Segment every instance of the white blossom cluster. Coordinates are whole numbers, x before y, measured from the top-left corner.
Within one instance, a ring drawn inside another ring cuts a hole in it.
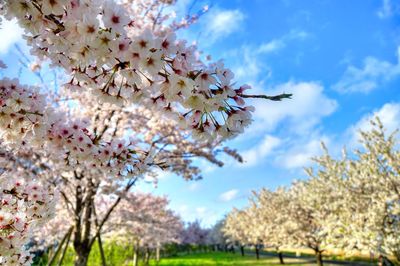
[[[164,110],[180,120],[183,126],[192,128],[199,138],[229,138],[243,132],[243,128],[250,123],[252,107],[246,107],[242,95],[249,86],[234,87],[234,75],[221,61],[205,65],[199,60],[196,47],[187,45],[185,41],[177,40],[174,32],[168,31],[154,33],[151,28],[136,26],[134,17],[130,17],[123,7],[113,1],[105,0],[86,1],[82,0],[54,0],[50,1],[34,0],[4,1],[1,8],[4,16],[9,19],[16,18],[27,33],[26,38],[31,47],[31,53],[41,59],[49,59],[53,65],[65,69],[72,78],[66,86],[72,90],[81,91],[89,90],[100,102],[111,102],[115,104],[132,103],[145,103]]]
[[[1,125],[0,132],[5,144],[24,146],[28,144],[53,151],[53,156],[58,158],[64,160],[66,165],[73,169],[78,164],[84,164],[89,167],[101,169],[109,174],[116,176],[128,170],[138,172],[143,171],[150,157],[142,158],[136,154],[134,143],[121,139],[116,138],[107,143],[99,143],[95,136],[87,129],[89,125],[87,120],[76,120],[70,121],[60,112],[56,113],[54,109],[45,105],[45,97],[37,92],[36,93],[32,87],[22,86],[15,80],[4,79],[0,81],[0,117]]]
[[[33,258],[28,249],[25,245],[30,238],[37,227],[44,224],[54,213],[54,192],[50,192],[49,188],[34,181],[27,182],[22,179],[16,180],[10,180],[0,176],[0,258],[0,265],[30,265]]]

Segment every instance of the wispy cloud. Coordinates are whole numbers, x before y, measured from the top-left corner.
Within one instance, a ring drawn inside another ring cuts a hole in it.
[[[274,39],[268,42],[261,44],[257,50],[257,53],[270,53],[275,52],[284,48],[285,48],[290,41],[299,40],[304,40],[309,37],[310,34],[302,30],[291,30],[290,32],[284,35],[279,38]]]
[[[379,18],[383,19],[391,17],[396,14],[400,13],[400,3],[390,0],[382,0],[382,4],[380,9],[378,10],[377,14]]]
[[[10,21],[3,19],[3,20],[0,26],[0,40],[1,38],[0,47],[0,54],[4,54],[7,53],[10,48],[16,43],[22,40],[22,37],[23,31],[18,25],[15,19]]]
[[[331,142],[329,137],[325,136],[321,136],[317,134],[312,135],[314,136],[309,136],[309,138],[305,138],[296,141],[291,144],[288,149],[283,151],[281,156],[276,157],[276,163],[281,166],[287,169],[303,168],[304,167],[309,166],[312,162],[311,158],[321,154],[322,151],[321,146],[321,142],[324,142],[328,147]]]
[[[268,79],[272,74],[271,68],[266,64],[262,58],[262,56],[268,56],[266,55],[277,53],[282,50],[288,46],[290,42],[295,41],[301,41],[306,39],[311,35],[303,30],[294,29],[289,32],[278,38],[273,39],[267,42],[262,43],[257,46],[243,46],[230,55],[239,58],[237,66],[233,68],[236,78],[240,81],[247,82],[258,79],[262,73],[262,79]]]
[[[185,204],[181,205],[180,205],[175,208],[176,212],[182,217],[183,217],[185,221],[193,221],[198,220],[200,221],[202,226],[209,226],[213,225],[218,218],[220,218],[221,214],[211,208],[204,206],[191,206]]]
[[[333,89],[342,93],[353,93],[355,92],[368,93],[380,87],[385,83],[390,81],[400,76],[400,47],[398,47],[397,54],[397,63],[392,63],[385,61],[383,61],[373,57],[367,57],[364,61],[364,65],[360,68],[352,65],[348,66],[343,76],[337,83],[332,86]]]
[[[196,190],[200,189],[201,186],[199,182],[195,181],[195,182],[190,183],[187,187],[189,191],[198,191]]]
[[[347,130],[347,135],[351,137],[349,137],[350,141],[349,146],[357,146],[360,138],[360,130],[365,131],[369,130],[373,127],[369,122],[378,116],[388,133],[390,133],[397,129],[400,129],[400,103],[385,103],[382,107],[371,112],[365,115],[356,123]]]
[[[319,82],[294,82],[290,81],[276,86],[267,93],[272,95],[284,92],[289,93],[293,93],[293,99],[284,101],[278,103],[272,102],[253,102],[256,109],[253,117],[254,121],[242,137],[242,141],[248,142],[248,139],[255,138],[263,138],[258,142],[248,149],[241,152],[245,161],[244,166],[253,167],[267,161],[278,167],[290,169],[302,168],[310,163],[310,158],[320,154],[320,145],[321,141],[329,143],[331,138],[320,133],[321,127],[322,119],[332,114],[337,108],[338,104],[336,100],[329,97],[325,93],[324,88]]]
[[[239,190],[235,189],[233,189],[228,191],[227,191],[223,193],[219,196],[219,199],[224,202],[228,202],[233,200],[238,196]]]
[[[239,10],[228,10],[212,9],[210,13],[207,16],[205,32],[207,39],[212,42],[227,36],[240,29],[241,25],[245,18],[245,15]]]
[[[274,95],[284,92],[294,94],[293,99],[280,102],[264,102],[258,101],[254,102],[256,109],[254,116],[255,121],[250,127],[248,131],[249,134],[264,132],[271,132],[276,129],[278,125],[285,124],[293,132],[301,135],[312,131],[313,127],[319,123],[322,118],[331,114],[335,111],[338,105],[337,101],[329,97],[325,94],[323,86],[317,82],[294,82],[290,81],[279,85],[268,91],[268,94]]]
[[[243,152],[242,151],[243,160],[244,158],[244,163],[240,164],[240,166],[248,167],[257,165],[258,164],[263,161],[269,155],[273,152],[274,148],[278,147],[282,141],[278,138],[270,135],[266,135],[262,141],[250,149]]]

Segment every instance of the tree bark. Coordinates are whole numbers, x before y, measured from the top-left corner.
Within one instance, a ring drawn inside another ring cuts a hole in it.
[[[76,251],[74,266],[85,266],[87,265],[90,252],[90,250],[86,249],[79,249],[74,251]]]
[[[134,246],[134,251],[133,262],[133,266],[138,266],[139,256],[139,245],[138,240]]]
[[[316,262],[318,266],[323,266],[322,253],[322,251],[318,250],[314,251],[316,252]]]
[[[285,264],[284,261],[283,257],[283,253],[280,251],[278,251],[278,255],[280,263],[281,264]]]
[[[72,233],[72,230],[70,230],[68,235],[67,239],[63,252],[59,261],[57,265],[57,266],[61,266],[66,254],[69,244]]]
[[[145,265],[149,265],[150,255],[150,250],[147,246],[144,258],[144,263]]]
[[[94,235],[89,244],[91,246],[92,246],[95,240],[100,233],[102,228],[106,222],[109,218],[111,214],[119,204],[123,197],[124,196],[120,195],[113,204],[108,210],[101,221],[99,222]],[[123,193],[127,193],[130,189],[131,187],[135,185],[135,184],[138,179],[139,178],[135,177],[131,179],[130,179],[125,187],[123,191]]]
[[[61,250],[62,247],[67,238],[69,238],[72,232],[73,228],[72,226],[64,236],[61,242],[57,248],[57,249],[51,258],[48,264],[46,265],[50,265],[53,264],[53,263]]]
[[[104,251],[102,241],[100,233],[97,238],[100,252],[101,256],[102,264],[102,266],[106,266],[106,260]]]
[[[255,245],[255,249],[256,255],[257,260],[259,260],[260,256],[259,251],[259,245]]]
[[[159,245],[157,245],[156,250],[156,262],[159,263],[160,259],[160,249]]]
[[[99,246],[100,255],[101,255],[102,266],[107,266],[105,255],[104,251],[103,246],[101,235],[100,232],[97,237],[97,241]],[[93,200],[92,204],[93,212],[95,219],[95,224],[97,228],[98,226],[98,220],[95,205]]]
[[[244,256],[244,246],[242,245],[240,245],[241,256]]]
[[[92,227],[93,203],[94,199],[93,198],[96,192],[96,187],[90,178],[88,181],[88,186],[83,190],[82,186],[77,186],[76,191],[75,222],[75,226],[74,239],[73,243],[75,251],[75,259],[74,266],[87,266],[88,260],[92,245],[90,242],[90,236]],[[79,175],[75,172],[76,179],[82,178],[82,175],[78,176]]]

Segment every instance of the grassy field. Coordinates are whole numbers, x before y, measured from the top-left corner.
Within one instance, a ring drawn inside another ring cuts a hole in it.
[[[267,266],[280,265],[277,257],[271,253],[267,256],[266,252],[262,252],[260,260],[256,259],[254,254],[251,254],[250,250],[247,255],[243,257],[236,251],[236,254],[220,252],[182,254],[178,256],[166,258],[162,258],[160,262],[151,261],[150,265],[153,266],[248,266]],[[104,246],[105,255],[108,266],[125,266],[132,265],[132,260],[133,250],[124,245],[118,245],[115,243],[106,243]],[[316,265],[314,256],[303,256],[298,258],[289,253],[284,256],[285,263],[294,266],[312,266]],[[354,265],[370,266],[365,261],[363,262],[359,260],[351,262],[347,258],[347,263],[339,258],[331,257],[324,257],[325,262],[324,265],[325,266]],[[88,266],[97,266],[102,265],[98,248],[95,247],[90,254]],[[69,266],[73,266],[74,256],[72,248],[71,246],[68,250],[62,265]],[[43,259],[37,263],[33,264],[36,266],[42,266],[47,265],[47,260],[45,256]],[[143,266],[143,262],[140,261],[139,265]]]
[[[247,256],[243,257],[238,254],[233,254],[217,252],[211,253],[205,253],[186,255],[180,257],[172,258],[165,258],[161,260],[159,264],[154,263],[150,264],[153,266],[157,265],[162,266],[223,266],[258,266],[279,265],[278,259],[274,258],[262,258],[259,260],[257,260],[253,257]],[[291,260],[290,265],[295,266],[306,265],[308,264],[301,263],[297,264]]]

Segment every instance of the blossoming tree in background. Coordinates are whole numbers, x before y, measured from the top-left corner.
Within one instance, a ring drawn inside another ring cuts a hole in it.
[[[292,248],[309,248],[315,252],[317,265],[323,265],[322,255],[325,250],[333,251],[338,250],[348,254],[358,252],[379,254],[381,259],[396,258],[396,264],[400,261],[398,236],[400,228],[399,195],[399,169],[400,153],[398,147],[399,142],[396,132],[388,134],[378,118],[370,122],[372,126],[370,130],[360,132],[362,147],[350,154],[344,151],[342,158],[336,159],[330,155],[324,146],[325,154],[314,159],[316,163],[314,167],[305,169],[310,178],[295,182],[287,189],[279,189],[273,193],[263,188],[250,202],[249,206],[242,210],[234,210],[229,214],[225,223],[224,232],[232,238],[244,243],[260,233],[264,233],[263,242],[264,246],[276,246]],[[259,225],[255,226],[254,219],[246,219],[246,212],[250,211],[262,216],[258,221]],[[282,192],[282,198],[275,197]]]
[[[17,230],[21,215],[28,220],[42,221],[49,216],[45,210],[51,210],[52,188],[48,191],[48,184],[65,186],[60,193],[70,211],[74,213],[74,245],[78,253],[75,265],[85,265],[92,245],[115,206],[93,227],[95,211],[93,196],[105,192],[117,194],[115,207],[121,199],[121,193],[133,186],[137,179],[156,167],[168,169],[188,177],[195,168],[183,168],[171,162],[176,157],[185,162],[185,156],[198,156],[211,158],[204,149],[217,146],[224,140],[238,135],[251,120],[252,107],[245,105],[245,98],[255,97],[276,100],[291,97],[286,94],[271,97],[246,94],[247,85],[235,86],[233,73],[220,61],[205,63],[201,61],[196,47],[176,38],[174,31],[194,22],[196,17],[190,17],[184,22],[169,22],[169,17],[163,13],[163,8],[174,1],[124,1],[120,3],[102,0],[91,1],[79,0],[25,0],[7,1],[1,0],[0,13],[7,19],[16,19],[25,32],[24,36],[33,56],[64,72],[67,80],[62,96],[75,94],[73,100],[62,104],[53,93],[42,88],[22,85],[19,80],[0,79],[0,134],[3,148],[16,154],[20,151],[32,151],[48,163],[40,165],[41,177],[52,177],[51,181],[44,180],[42,185],[31,185],[39,176],[27,177],[20,189],[15,187],[18,181],[14,175],[6,171],[2,174],[1,183],[2,211],[7,218],[0,229],[2,239],[13,239],[13,244],[1,245],[1,263],[8,264],[17,260],[22,264],[30,264],[30,258],[22,248],[27,239],[27,230]],[[174,127],[191,133],[201,146],[197,151],[184,149],[192,143],[183,142],[183,152],[176,152],[172,149],[160,146],[171,142],[176,144],[174,136],[163,136],[169,140],[156,139],[158,133],[148,133],[147,139],[143,137],[143,130],[156,129],[158,124],[154,121],[135,127],[142,121],[135,116],[142,113],[162,113],[158,121],[174,121]],[[16,213],[9,207],[8,199],[19,206],[28,204]],[[29,210],[33,207],[45,209],[31,219]],[[41,191],[34,200],[24,194],[31,195],[31,189]],[[70,194],[76,198],[76,204],[68,202]],[[48,175],[48,166],[55,174]],[[29,222],[29,228],[34,227],[35,222]]]
[[[186,246],[188,253],[192,249],[196,249],[200,250],[206,246],[208,245],[208,238],[209,230],[205,228],[204,228],[200,225],[200,221],[197,220],[192,222],[187,223],[181,233],[180,240],[181,238],[181,243]]]
[[[280,188],[275,191],[271,191],[264,188],[258,192],[254,192],[253,200],[256,205],[254,212],[259,222],[256,226],[260,232],[262,241],[264,243],[264,247],[275,248],[277,252],[281,264],[284,264],[283,255],[280,248],[285,247],[287,235],[286,228],[282,225],[287,222],[287,217],[285,217],[285,212],[290,200],[288,193],[284,188]]]
[[[139,251],[142,250],[144,254],[144,260],[147,265],[149,262],[151,251],[156,251],[156,261],[159,261],[160,255],[160,249],[164,245],[170,243],[180,243],[180,235],[183,228],[183,223],[178,216],[168,209],[168,200],[164,197],[157,197],[150,194],[128,193],[111,218],[105,231],[110,233],[105,236],[115,240],[127,242],[134,249],[133,265],[138,265]]]
[[[222,231],[224,226],[225,220],[225,218],[224,218],[215,223],[211,229],[209,230],[207,243],[208,241],[209,245],[211,245],[213,250],[217,250],[220,251],[224,250],[227,251],[229,243],[227,238]]]
[[[400,186],[400,170],[399,166],[400,158],[398,131],[392,132],[387,132],[378,118],[371,121],[371,130],[360,132],[360,139],[361,147],[352,153],[344,152],[344,156],[339,159],[332,159],[328,154],[316,160],[320,167],[319,171],[309,172],[315,177],[324,178],[328,173],[341,181],[335,184],[341,193],[335,193],[337,197],[335,203],[337,210],[334,214],[335,221],[327,222],[327,230],[330,237],[329,242],[333,245],[349,252],[356,251],[367,251],[379,254],[383,257],[394,257],[398,264],[400,260],[400,244],[398,236],[400,229],[400,196],[399,192]]]
[[[247,209],[241,210],[235,209],[229,213],[225,219],[224,226],[222,230],[225,235],[228,239],[228,242],[234,245],[239,244],[241,252],[244,256],[244,247],[247,245],[253,245],[254,243],[251,238],[252,233],[254,228],[249,228],[252,224],[248,214],[249,210]]]

